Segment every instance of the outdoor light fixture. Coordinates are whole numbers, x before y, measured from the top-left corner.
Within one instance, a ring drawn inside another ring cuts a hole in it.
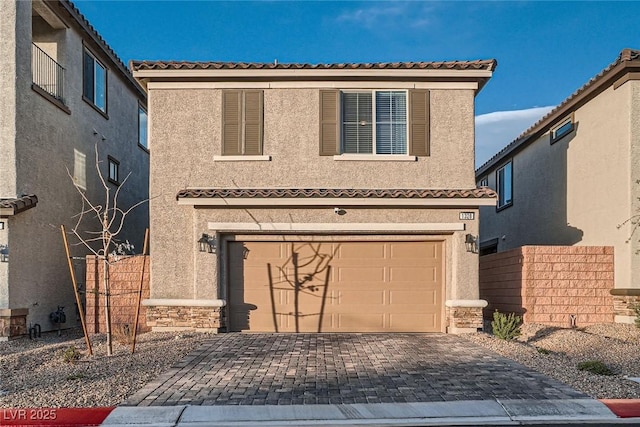
[[[478,241],[478,237],[471,234],[466,234],[465,239],[465,244],[467,252],[473,253],[477,253],[478,251],[478,247],[477,243]]]
[[[216,253],[216,239],[213,237],[205,233],[203,233],[201,238],[197,240],[199,251],[201,252]]]

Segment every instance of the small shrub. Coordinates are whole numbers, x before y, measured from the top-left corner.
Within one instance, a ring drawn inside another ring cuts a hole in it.
[[[605,364],[599,360],[591,360],[587,361],[581,362],[577,364],[577,369],[583,371],[587,371],[595,374],[602,375],[608,375],[606,376],[614,375],[613,371]]]
[[[123,345],[130,345],[133,339],[133,335],[131,332],[131,327],[127,324],[115,324],[113,330],[113,336],[117,342]]]
[[[73,374],[66,377],[66,380],[72,381],[73,380],[78,380],[86,378],[86,375],[82,373],[75,373],[77,374]]]
[[[634,304],[631,308],[633,311],[635,315],[634,323],[637,328],[640,328],[640,304]]]
[[[491,324],[493,333],[497,338],[505,340],[512,340],[521,335],[521,331],[520,326],[522,322],[522,318],[514,313],[507,314],[501,313],[496,310],[493,315],[493,320]]]
[[[63,358],[64,362],[69,363],[73,363],[80,359],[81,358],[81,354],[79,350],[74,346],[73,345],[67,349],[63,352]]]
[[[551,351],[542,347],[536,347],[537,352],[541,354],[547,355],[552,353]]]

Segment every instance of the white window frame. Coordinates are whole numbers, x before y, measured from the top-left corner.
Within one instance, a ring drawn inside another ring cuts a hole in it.
[[[496,207],[497,210],[501,210],[513,205],[513,198],[514,194],[513,183],[513,159],[510,159],[497,169],[496,170],[496,191],[498,194],[498,203]],[[506,170],[507,166],[510,166],[510,174],[509,178],[510,184],[510,197],[508,201],[504,199],[503,194],[501,194],[501,182],[500,171]]]
[[[557,125],[552,128],[550,132],[550,140],[551,144],[556,142],[572,132],[574,129],[574,117],[572,113],[571,115],[563,120]],[[566,129],[561,133],[558,132],[562,129]]]
[[[482,187],[488,187],[488,176],[484,176],[486,177],[481,178],[479,182],[479,186]]]
[[[108,181],[116,185],[120,185],[119,176],[119,170],[120,162],[116,159],[111,156],[108,156]]]
[[[138,145],[145,149],[145,150],[149,150],[148,141],[148,113],[146,109],[142,105],[138,104]],[[144,132],[142,132],[143,129],[141,121],[141,116],[142,112],[144,114],[145,120]],[[141,138],[144,133],[144,142]]]
[[[85,47],[83,50],[83,91],[83,98],[99,111],[107,115],[108,93],[108,69],[90,50]],[[86,75],[86,70],[84,66],[84,56],[85,54],[93,59],[93,83],[92,92],[93,99],[87,97],[84,91]],[[98,88],[97,67],[100,67],[104,73],[104,78],[101,80],[104,88],[104,107],[99,106],[96,101],[98,98]]]
[[[341,156],[353,157],[364,156],[388,156],[393,157],[408,156],[409,150],[409,97],[408,90],[404,89],[349,89],[340,91],[340,150]],[[377,92],[403,92],[405,95],[405,108],[406,144],[404,153],[394,154],[377,154],[376,97]],[[346,153],[344,150],[344,106],[342,93],[372,93],[372,153]]]

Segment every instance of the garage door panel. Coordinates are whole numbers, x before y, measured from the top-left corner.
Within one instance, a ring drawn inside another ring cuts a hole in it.
[[[440,246],[440,242],[395,242],[389,243],[390,251],[390,259],[415,259],[426,260],[439,258],[438,254],[438,250]]]
[[[385,268],[381,267],[337,267],[338,281],[341,282],[383,282],[385,279]]]
[[[434,290],[416,290],[415,292],[409,291],[401,291],[393,290],[389,292],[389,304],[396,305],[404,304],[433,305],[439,305],[439,293]]]
[[[358,259],[385,259],[385,244],[368,244],[364,243],[362,244],[358,244],[340,245],[337,255],[341,260]]]
[[[434,282],[437,280],[437,270],[435,267],[431,268],[417,267],[392,267],[390,270],[390,282],[415,282],[417,277],[423,281],[428,280]]]
[[[376,332],[385,330],[385,315],[382,313],[359,314],[357,315],[349,313],[342,313],[335,316],[337,321],[336,328],[338,331],[345,332]]]
[[[229,247],[229,311],[230,329],[260,332],[278,331],[283,332],[381,332],[387,331],[410,332],[441,332],[443,292],[442,243],[438,242],[301,242],[281,242],[230,242]],[[272,297],[275,303],[276,325],[274,321]],[[245,249],[249,249],[249,258],[243,259]],[[296,284],[299,288],[296,304]]]
[[[385,290],[379,290],[375,291],[367,290],[352,290],[350,291],[340,291],[336,300],[334,305],[350,306],[353,311],[362,311],[361,306],[370,305],[385,305]]]

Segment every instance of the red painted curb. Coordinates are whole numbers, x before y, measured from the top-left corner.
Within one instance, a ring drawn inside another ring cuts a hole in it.
[[[66,426],[70,427],[87,426],[99,426],[115,407],[101,407],[99,408],[28,408],[0,409],[0,426]]]
[[[604,404],[615,414],[621,418],[625,418],[640,417],[640,399],[599,399]]]

